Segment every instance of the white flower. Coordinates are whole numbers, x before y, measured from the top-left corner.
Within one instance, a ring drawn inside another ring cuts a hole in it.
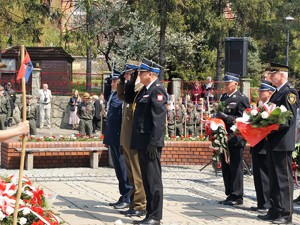
[[[244,111],[242,117],[244,122],[245,121],[249,121],[250,120],[250,116],[245,112]]]
[[[234,132],[238,131],[237,130],[237,126],[236,125],[232,125],[230,128],[230,130],[232,130]]]
[[[2,221],[5,217],[5,216],[1,210],[0,211],[0,221]]]
[[[13,214],[14,212],[14,208],[13,208],[10,206],[9,205],[6,209],[6,214],[9,215]]]
[[[252,109],[250,113],[251,113],[252,116],[256,116],[258,113],[259,112],[255,109]]]
[[[29,208],[24,208],[23,213],[23,215],[27,215],[31,213],[30,212]]]
[[[19,223],[21,224],[19,225],[23,225],[27,223],[27,219],[23,217],[21,217]]]
[[[213,120],[210,125],[210,127],[212,131],[216,131],[218,128],[218,126]]]
[[[280,109],[282,113],[287,111],[286,107],[283,105],[282,106],[281,104]]]
[[[265,111],[261,113],[261,117],[264,119],[268,118],[269,114]]]

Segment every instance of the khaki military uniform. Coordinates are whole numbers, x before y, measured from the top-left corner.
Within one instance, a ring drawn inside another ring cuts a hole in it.
[[[130,208],[136,210],[146,210],[146,197],[144,188],[142,178],[139,162],[138,151],[130,148],[132,128],[133,112],[132,104],[124,102],[123,101],[122,114],[122,119],[120,139],[120,144],[122,148],[124,156],[127,174],[129,182],[134,188],[134,190],[131,197]],[[125,100],[124,97],[124,84],[119,83],[117,87],[117,93],[119,100]],[[140,84],[135,87],[136,91],[139,91],[144,85],[140,83]]]
[[[6,96],[2,95],[4,96],[0,96],[0,130],[5,130],[7,127],[7,123],[9,116],[10,118],[11,112],[11,106],[9,100]]]
[[[38,118],[39,114],[39,112],[38,105],[31,103],[33,104],[27,105],[26,110],[26,120],[30,121],[29,122],[30,130],[30,135],[35,135],[37,134],[36,129],[36,122]],[[21,107],[21,112],[22,112],[23,109]],[[23,115],[21,114],[21,118]]]
[[[173,109],[169,109],[167,112],[167,120],[168,136],[170,137],[175,136],[175,113]]]
[[[79,126],[79,131],[80,135],[84,135],[91,136],[93,127],[92,124],[92,122],[94,114],[95,109],[92,101],[90,101],[87,103],[84,101],[82,101],[78,106],[77,114],[80,119]]]
[[[198,137],[200,136],[201,125],[200,116],[201,118],[200,112],[196,111],[195,112],[195,126],[194,124],[195,128],[195,136]]]
[[[193,109],[190,113],[188,110],[185,118],[186,124],[186,134],[189,135],[190,135],[194,136],[195,134],[195,130],[196,116],[194,111]]]
[[[177,111],[175,108],[175,113],[176,129],[176,136],[182,136],[183,134],[183,128],[184,116],[184,112],[180,107]]]

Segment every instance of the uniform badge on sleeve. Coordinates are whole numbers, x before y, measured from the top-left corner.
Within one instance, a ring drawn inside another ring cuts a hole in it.
[[[294,93],[290,93],[287,97],[288,102],[292,105],[295,104],[296,100],[296,95]]]
[[[163,101],[163,95],[162,94],[158,94],[157,97],[157,101]]]

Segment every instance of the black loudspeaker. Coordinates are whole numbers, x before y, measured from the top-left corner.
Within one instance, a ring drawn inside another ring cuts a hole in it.
[[[248,45],[249,39],[246,37],[227,37],[229,38],[225,38],[225,72],[230,72],[238,74],[242,77],[247,77],[248,72],[247,63]]]

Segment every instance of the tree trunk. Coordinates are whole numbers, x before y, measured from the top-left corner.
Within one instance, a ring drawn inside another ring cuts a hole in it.
[[[92,69],[91,66],[91,42],[90,38],[88,38],[88,40],[86,48],[86,92],[91,93],[91,81],[92,83],[91,74]],[[89,32],[90,30],[90,11],[87,10],[86,23],[86,29],[88,37],[91,37],[90,36]]]
[[[167,2],[166,0],[162,0],[160,6],[160,38],[159,57],[159,63],[163,68],[165,65],[165,40],[166,36],[167,20]],[[164,70],[162,70],[159,75],[159,80],[164,80]]]

